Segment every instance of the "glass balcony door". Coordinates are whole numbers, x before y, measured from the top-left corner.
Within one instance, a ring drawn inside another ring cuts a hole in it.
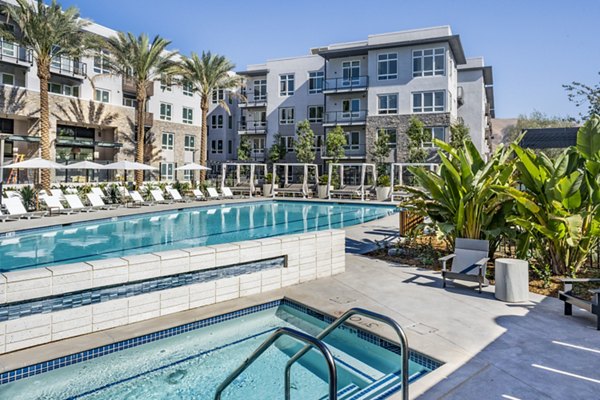
[[[342,87],[350,87],[358,85],[360,81],[360,61],[356,60],[354,61],[346,61],[342,63],[342,74],[343,76],[341,84]]]
[[[349,99],[342,101],[342,119],[347,119],[356,118],[359,116],[360,106],[360,99]]]

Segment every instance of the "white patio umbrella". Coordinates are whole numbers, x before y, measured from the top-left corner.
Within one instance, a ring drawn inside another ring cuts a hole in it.
[[[102,169],[115,170],[156,170],[159,168],[148,165],[140,163],[128,161],[121,161],[113,163],[104,165]]]
[[[105,169],[105,165],[100,164],[89,161],[82,161],[75,163],[64,166],[65,169],[81,169],[96,170]]]
[[[193,162],[188,164],[175,168],[175,170],[180,171],[187,171],[185,170],[195,171],[206,170],[210,170],[210,168],[203,166],[199,164]]]
[[[40,158],[34,158],[20,162],[9,164],[2,167],[4,169],[64,169],[65,166],[52,161]]]

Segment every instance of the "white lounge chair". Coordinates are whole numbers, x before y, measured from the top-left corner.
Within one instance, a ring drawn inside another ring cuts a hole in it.
[[[20,199],[22,198],[21,193],[17,191],[12,191],[8,190],[4,192],[7,198],[16,197]]]
[[[64,194],[62,190],[60,189],[51,189],[50,191],[50,195],[53,196],[57,197],[60,200],[65,200]]]
[[[91,190],[92,193],[100,197],[101,199],[106,198],[106,195],[103,190],[99,187],[92,187]]]
[[[74,210],[70,208],[65,208],[57,196],[42,196],[42,200],[46,205],[52,214],[55,209],[59,214],[63,214],[68,215],[73,214],[79,212],[79,210]]]
[[[145,201],[142,197],[138,191],[130,191],[129,193],[129,197],[137,204],[148,206],[154,205],[154,202]]]
[[[3,214],[1,208],[0,210],[0,222],[11,221],[15,221],[19,219],[17,216],[7,215],[9,214]]]
[[[166,188],[167,191],[175,202],[183,203],[187,203],[190,202],[190,199],[183,198],[177,189],[170,188]]]
[[[174,201],[166,200],[163,196],[163,194],[161,190],[157,189],[152,189],[154,190],[150,190],[150,193],[155,202],[159,204],[172,204],[173,202]]]
[[[207,200],[204,194],[201,190],[197,189],[193,189],[192,191],[194,195],[196,200],[200,200],[204,201]]]
[[[87,196],[88,199],[93,208],[101,210],[113,210],[118,208],[120,204],[108,204],[104,203],[104,202],[100,196],[95,193],[88,193]]]
[[[208,187],[206,190],[210,199],[220,199],[221,197],[217,191],[216,188],[212,187]]]
[[[25,219],[40,218],[46,215],[47,213],[42,211],[28,212],[19,198],[13,197],[4,200],[3,202],[10,216]]]
[[[71,209],[76,210],[83,212],[91,212],[98,211],[93,207],[88,207],[84,205],[83,204],[81,200],[78,196],[79,195],[71,194],[66,194],[65,198]]]
[[[235,197],[230,188],[225,186],[221,188],[221,194],[222,192],[221,198],[227,198],[231,199],[235,198]]]

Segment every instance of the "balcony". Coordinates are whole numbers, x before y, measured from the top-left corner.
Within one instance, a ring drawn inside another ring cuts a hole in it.
[[[129,77],[122,77],[122,91],[125,93],[136,94],[136,84],[134,79]],[[149,82],[146,89],[147,95],[147,97],[152,97],[154,94],[154,82]]]
[[[266,107],[267,105],[267,96],[266,94],[262,95],[253,94],[245,96],[245,101],[240,102],[239,107],[242,108],[253,108]]]
[[[265,160],[265,149],[257,148],[253,148],[251,151],[250,157],[250,161],[255,162],[264,162]]]
[[[366,91],[368,87],[368,76],[357,76],[359,77],[347,78],[340,78],[326,79],[324,88],[323,93],[327,94],[340,93],[344,93]]]
[[[0,39],[0,61],[8,63],[15,65],[20,65],[24,66],[29,67],[33,65],[33,59],[32,50],[19,45],[18,44]]]
[[[360,110],[358,111],[347,111],[327,112],[324,119],[323,126],[334,126],[338,125],[343,126],[351,126],[366,125],[367,110]]]
[[[353,144],[345,146],[345,155],[340,159],[347,160],[364,159],[366,156],[366,144]],[[320,148],[321,159],[325,160],[332,158],[327,156],[327,150],[325,145]]]
[[[52,57],[50,68],[51,73],[65,76],[78,79],[84,79],[87,75],[87,64],[74,59],[69,57],[62,56]]]
[[[145,112],[144,115],[144,126],[147,128],[152,128],[153,126],[154,117],[153,113],[147,112]],[[137,113],[136,115],[136,125],[137,123]]]
[[[242,121],[238,123],[238,134],[242,135],[265,134],[267,133],[267,121]]]

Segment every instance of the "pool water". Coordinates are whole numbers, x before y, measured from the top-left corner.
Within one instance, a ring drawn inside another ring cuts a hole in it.
[[[32,268],[184,248],[263,238],[278,235],[341,228],[366,222],[383,217],[395,212],[395,207],[361,204],[350,204],[282,201],[257,202],[201,207],[127,217],[18,232],[14,234],[0,236],[0,272],[26,268]]]
[[[213,399],[217,386],[278,327],[288,326],[316,336],[327,324],[319,315],[285,300],[277,306],[155,341],[1,385],[0,398],[13,400],[28,399],[112,399]],[[360,335],[356,329],[338,329],[325,340],[336,360],[338,375],[338,391],[346,394],[339,399],[374,399],[383,394],[398,391],[400,380],[398,374],[401,363],[400,355]],[[289,338],[281,338],[228,387],[223,394],[223,399],[257,400],[284,398],[284,367],[287,360],[303,346]],[[313,350],[299,360],[292,368],[292,399],[325,399],[328,392],[328,381],[325,362],[320,354]],[[430,371],[432,367],[410,360],[410,374],[413,380]]]

